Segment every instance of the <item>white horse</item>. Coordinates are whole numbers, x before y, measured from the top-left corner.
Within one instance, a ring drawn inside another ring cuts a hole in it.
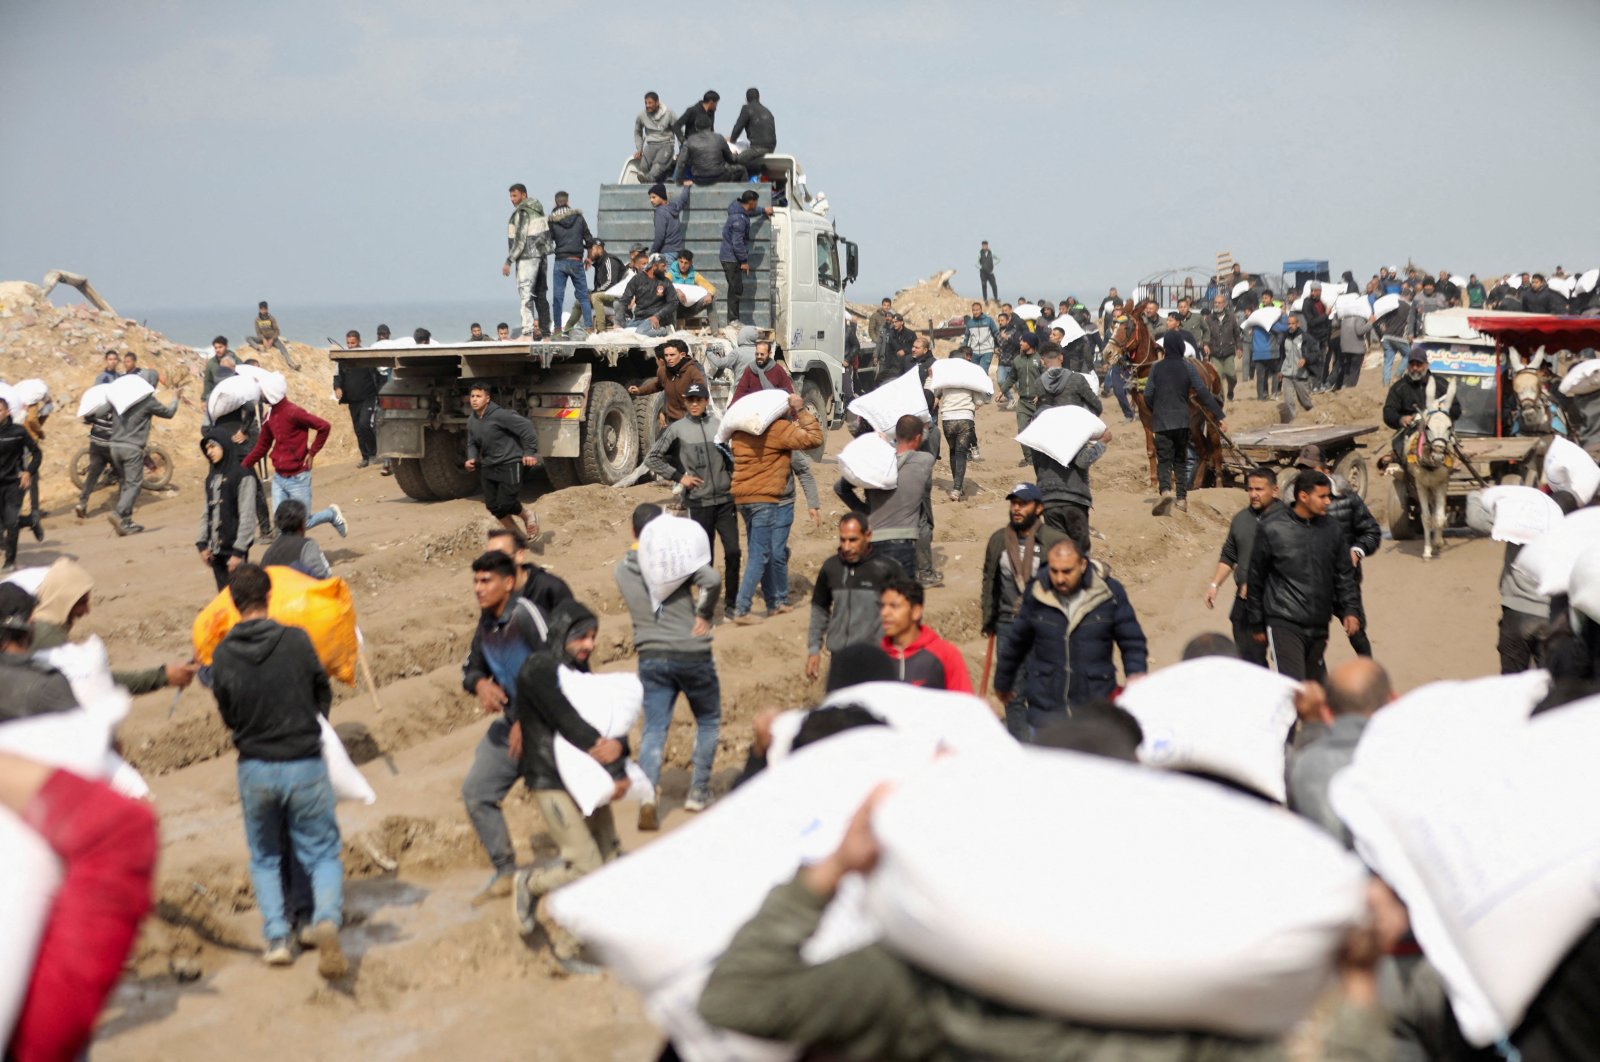
[[[1452,380],[1441,396],[1436,393],[1437,378],[1430,380],[1430,401],[1412,430],[1416,438],[1407,445],[1408,467],[1417,491],[1419,512],[1424,534],[1424,560],[1431,560],[1434,555],[1433,538],[1437,536],[1442,554],[1446,521],[1447,488],[1452,473],[1454,444],[1453,423],[1448,412],[1455,399],[1456,383]]]

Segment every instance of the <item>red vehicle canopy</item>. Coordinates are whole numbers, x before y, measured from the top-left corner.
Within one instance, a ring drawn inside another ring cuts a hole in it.
[[[1586,348],[1600,348],[1600,317],[1568,317],[1539,314],[1496,314],[1491,316],[1468,315],[1468,326],[1481,333],[1494,337],[1500,347],[1513,346],[1528,354],[1542,345],[1553,350],[1580,350]]]

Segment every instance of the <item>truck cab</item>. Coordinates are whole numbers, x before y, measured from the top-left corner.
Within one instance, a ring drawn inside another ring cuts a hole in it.
[[[812,192],[795,157],[773,154],[752,182],[692,186],[681,215],[695,267],[718,289],[711,301],[681,315],[671,337],[653,338],[614,328],[581,338],[415,346],[409,340],[329,353],[337,364],[379,368],[389,377],[378,398],[378,455],[394,462],[397,484],[414,500],[440,500],[470,495],[478,489],[477,476],[464,470],[468,389],[479,382],[488,382],[495,402],[531,419],[538,435],[541,460],[553,487],[582,483],[617,484],[633,476],[658,431],[661,395],[630,396],[626,388],[655,378],[657,349],[669,338],[683,340],[712,383],[714,411],[721,413],[736,381],[708,361],[709,354],[730,352],[739,337],[728,325],[726,281],[720,263],[721,235],[732,205],[745,190],[755,189],[773,216],[752,218],[741,323],[754,326],[789,371],[802,398],[825,427],[843,421],[844,289],[857,276],[858,247],[839,236],[825,197]],[[632,244],[651,246],[654,210],[631,162],[615,184],[601,185],[595,234],[621,257]],[[683,190],[669,186],[669,200]]]

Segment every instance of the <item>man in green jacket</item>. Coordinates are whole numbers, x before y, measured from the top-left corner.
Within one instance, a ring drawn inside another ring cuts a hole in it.
[[[87,570],[71,558],[59,558],[51,566],[39,586],[32,618],[34,634],[32,649],[37,652],[67,644],[72,626],[90,612],[93,580]],[[196,676],[197,664],[192,659],[131,671],[112,671],[113,680],[135,696],[168,687],[186,688]]]
[[[1042,368],[1038,352],[1041,342],[1037,334],[1024,331],[1019,338],[1019,350],[1012,363],[1012,368],[1015,375],[1017,428],[1019,432],[1026,428],[1036,414]],[[1024,445],[1018,466],[1027,466],[1031,464],[1031,451]]]
[[[977,1058],[1000,1060],[1075,1060],[1081,1062],[1275,1062],[1289,1058],[1282,1043],[1253,1041],[1200,1032],[1126,1030],[1088,1026],[995,1004],[922,971],[881,945],[873,945],[812,965],[801,956],[843,879],[849,873],[871,874],[880,854],[871,826],[872,797],[859,809],[838,849],[825,860],[802,869],[790,882],[774,887],[755,916],[741,928],[713,970],[699,1001],[700,1016],[713,1025],[756,1037],[781,1041],[831,1057],[938,1062]],[[1349,948],[1341,970],[1345,995],[1322,1042],[1322,1059],[1388,1059],[1391,1048],[1385,1017],[1376,1004],[1375,964],[1380,952],[1368,932],[1361,948]]]

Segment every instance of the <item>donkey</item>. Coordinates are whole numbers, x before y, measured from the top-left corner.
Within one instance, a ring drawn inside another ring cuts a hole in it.
[[[1510,385],[1517,404],[1517,413],[1512,426],[1514,435],[1543,434],[1563,431],[1552,412],[1552,403],[1541,366],[1548,362],[1553,369],[1554,361],[1541,346],[1530,360],[1524,359],[1517,348],[1511,347],[1507,353],[1510,370]]]
[[[1437,380],[1430,382],[1430,401],[1412,429],[1415,439],[1407,442],[1407,465],[1417,491],[1419,512],[1424,534],[1424,560],[1431,560],[1434,555],[1433,537],[1438,536],[1439,550],[1443,551],[1447,490],[1454,462],[1453,453],[1455,446],[1452,421],[1448,412],[1455,399],[1456,383],[1452,380],[1442,395],[1436,394]]]

